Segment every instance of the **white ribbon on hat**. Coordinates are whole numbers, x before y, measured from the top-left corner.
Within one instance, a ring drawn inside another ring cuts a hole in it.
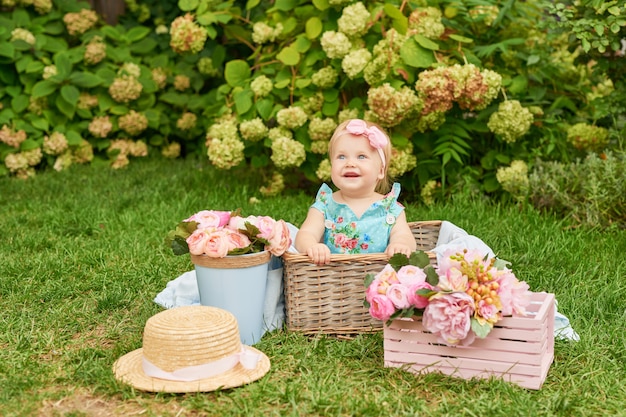
[[[182,368],[169,372],[163,370],[152,363],[144,357],[142,357],[142,364],[145,375],[151,377],[166,380],[188,382],[209,378],[226,372],[232,369],[239,363],[246,369],[250,370],[255,368],[261,356],[261,355],[242,347],[241,351],[218,360],[203,364]]]

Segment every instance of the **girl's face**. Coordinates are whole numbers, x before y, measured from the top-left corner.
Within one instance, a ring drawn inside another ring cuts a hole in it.
[[[379,154],[375,149],[371,147],[366,137],[353,135],[346,132],[336,139],[331,150],[331,174],[332,182],[342,191],[367,193],[373,191],[380,180],[384,178],[384,171],[382,162]]]

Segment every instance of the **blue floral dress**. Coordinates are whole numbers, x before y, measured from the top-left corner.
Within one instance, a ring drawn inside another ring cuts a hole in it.
[[[388,244],[391,230],[404,208],[397,200],[400,192],[400,183],[394,183],[390,192],[382,200],[375,202],[358,218],[348,205],[336,202],[332,196],[332,190],[327,184],[323,184],[318,191],[315,202],[311,207],[317,209],[325,216],[325,229],[323,241],[330,249],[331,253],[342,254],[355,254],[384,252]]]

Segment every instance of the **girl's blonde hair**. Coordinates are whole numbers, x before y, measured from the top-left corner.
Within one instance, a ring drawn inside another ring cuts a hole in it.
[[[388,176],[388,172],[392,151],[391,141],[389,136],[385,130],[378,124],[370,121],[363,120],[368,128],[373,126],[378,128],[387,138],[387,144],[381,148],[385,157],[384,166],[383,178],[378,181],[375,190],[383,195],[390,191],[391,181]],[[348,119],[337,126],[329,142],[328,153],[332,165],[332,154],[334,146],[338,138],[347,132],[346,127],[351,120],[359,120],[361,119]]]

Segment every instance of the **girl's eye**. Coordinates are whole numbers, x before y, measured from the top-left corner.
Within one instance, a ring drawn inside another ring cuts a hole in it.
[[[341,160],[344,159],[345,159],[345,155],[337,155],[337,156],[336,158]]]
[[[366,155],[360,155],[359,154],[358,159],[364,160],[362,159],[366,159]]]

